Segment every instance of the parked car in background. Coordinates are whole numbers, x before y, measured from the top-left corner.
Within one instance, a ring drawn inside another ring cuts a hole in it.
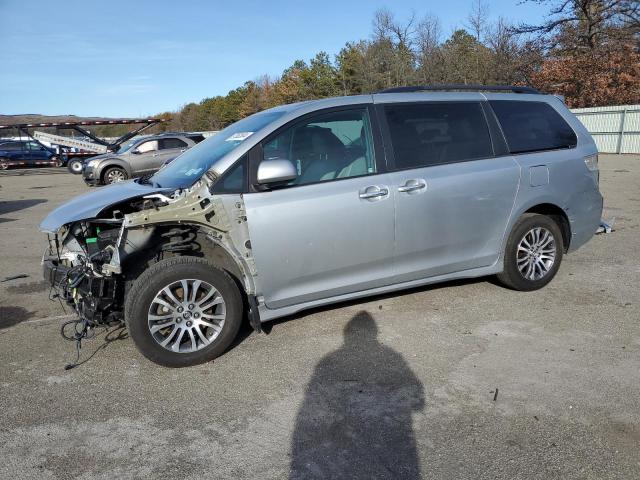
[[[84,180],[88,185],[101,185],[117,183],[129,179],[152,174],[159,170],[166,161],[171,160],[178,156],[204,139],[201,134],[181,133],[165,133],[158,135],[140,136],[121,146],[119,150],[115,152],[95,156],[85,162],[82,173]]]
[[[326,99],[281,106],[255,114],[227,127],[150,177],[85,194],[57,208],[42,222],[41,229],[49,234],[50,250],[43,259],[45,277],[90,325],[124,318],[133,341],[146,357],[159,364],[176,367],[205,362],[226,351],[245,317],[259,331],[261,323],[314,307],[442,281],[492,275],[512,290],[531,291],[544,287],[554,278],[564,257],[589,241],[600,224],[603,202],[599,189],[598,150],[587,130],[557,97],[523,87],[454,87],[481,91],[429,92],[429,87],[406,87],[376,94]],[[494,93],[498,89],[516,93]]]
[[[30,140],[9,140],[5,141],[0,141],[0,170],[4,170],[13,166],[58,166],[62,165],[61,159],[53,149],[49,149],[36,141]]]

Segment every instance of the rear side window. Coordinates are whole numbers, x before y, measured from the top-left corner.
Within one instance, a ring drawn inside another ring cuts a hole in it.
[[[487,124],[480,104],[475,102],[463,102],[451,103],[439,102],[437,103],[423,103],[404,105],[389,105],[384,108],[394,153],[396,169],[406,169],[490,157],[494,155]]]
[[[10,142],[8,143],[0,144],[0,150],[11,151],[15,151],[22,150],[22,144],[18,142]]]
[[[195,144],[199,143],[204,140],[204,136],[199,134],[195,134],[197,135],[188,135],[188,138],[192,140]]]
[[[187,148],[187,144],[183,141],[177,138],[166,138],[160,140],[160,148],[161,150],[166,149]]]
[[[489,102],[500,123],[511,153],[522,153],[576,147],[577,139],[575,133],[557,111],[547,103],[498,100]]]

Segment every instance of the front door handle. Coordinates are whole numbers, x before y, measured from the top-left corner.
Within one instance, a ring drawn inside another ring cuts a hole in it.
[[[398,187],[398,192],[411,192],[419,190],[426,188],[426,181],[423,179],[412,179],[406,181],[405,185]]]
[[[369,186],[359,193],[359,197],[362,199],[372,199],[389,195],[389,191],[386,187],[373,186]]]

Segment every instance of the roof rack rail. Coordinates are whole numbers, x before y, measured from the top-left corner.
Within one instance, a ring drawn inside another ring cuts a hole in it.
[[[515,93],[530,94],[540,94],[540,92],[532,87],[522,86],[496,85],[461,84],[445,84],[443,85],[409,86],[395,87],[382,90],[376,93],[400,93],[426,91],[454,91],[458,90],[465,91],[507,91]]]

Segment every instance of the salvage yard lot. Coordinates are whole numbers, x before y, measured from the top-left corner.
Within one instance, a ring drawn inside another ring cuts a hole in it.
[[[121,328],[82,344],[82,359],[94,355],[80,367],[65,372],[64,365],[74,359],[75,349],[58,334],[64,313],[57,302],[48,300],[48,288],[41,280],[40,259],[45,243],[36,226],[48,211],[68,199],[89,189],[62,168],[0,171],[0,280],[22,274],[28,277],[0,283],[0,478],[286,478],[301,464],[314,464],[316,471],[347,471],[363,478],[414,478],[419,471],[424,478],[640,478],[640,156],[603,155],[600,162],[606,220],[615,217],[615,233],[597,236],[579,251],[566,257],[556,278],[542,292],[524,293],[505,290],[489,279],[450,283],[314,310],[272,324],[269,334],[252,334],[246,328],[233,349],[212,363],[181,370],[164,369],[143,359]]]

